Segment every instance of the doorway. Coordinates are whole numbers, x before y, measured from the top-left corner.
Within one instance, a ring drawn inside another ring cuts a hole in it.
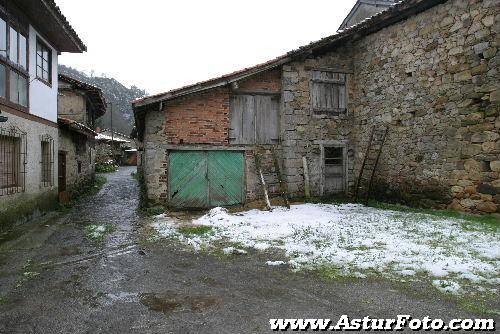
[[[337,194],[346,192],[347,175],[346,171],[347,161],[346,146],[323,146],[323,155],[322,153],[323,161],[323,195]]]

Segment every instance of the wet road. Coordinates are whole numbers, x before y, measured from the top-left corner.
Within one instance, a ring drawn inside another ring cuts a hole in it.
[[[147,218],[139,216],[136,210],[138,203],[138,186],[131,176],[132,168],[121,168],[119,172],[107,175],[108,182],[98,194],[83,200],[67,214],[52,214],[14,229],[0,244],[0,333],[269,333],[268,318],[312,317],[337,319],[342,313],[355,317],[394,317],[398,314],[409,314],[415,317],[429,316],[446,319],[471,316],[443,297],[414,286],[410,287],[383,281],[360,280],[328,282],[308,273],[291,273],[285,268],[268,267],[264,264],[268,257],[252,251],[249,255],[224,257],[192,252],[168,241],[145,242]],[[112,226],[112,232],[100,243],[86,237],[86,228],[96,224]]]

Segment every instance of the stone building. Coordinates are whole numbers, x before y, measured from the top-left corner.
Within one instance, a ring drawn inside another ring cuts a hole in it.
[[[36,211],[54,207],[57,202],[58,157],[56,153],[59,145],[57,115],[58,73],[58,55],[64,52],[79,53],[85,51],[86,47],[53,1],[40,1],[13,0],[0,2],[0,111],[4,118],[0,124],[0,225],[25,217]]]
[[[59,199],[64,202],[70,200],[74,192],[94,180],[95,174],[95,162],[96,158],[95,137],[98,134],[94,131],[96,119],[104,115],[106,108],[106,103],[101,90],[94,86],[80,81],[65,75],[59,74],[58,118],[59,130],[59,139],[58,158],[59,162],[58,179]]]
[[[128,165],[128,156],[131,154],[126,152],[135,149],[135,142],[127,135],[114,131],[113,132],[109,129],[98,130],[98,134],[96,138],[96,152],[97,156],[96,159],[98,163],[107,163],[112,162],[119,165]]]
[[[349,13],[339,27],[339,31],[358,24],[365,19],[377,14],[382,11],[393,5],[393,4],[399,0],[357,0],[355,4]]]
[[[135,101],[133,105],[142,155],[140,159],[150,199],[176,206],[207,206],[240,203],[263,196],[252,155],[256,150],[262,153],[264,177],[273,193],[277,193],[276,176],[272,164],[272,151],[276,152],[283,171],[283,176],[291,196],[304,196],[306,179],[303,162],[305,158],[312,195],[319,196],[354,192],[372,129],[388,131],[374,179],[374,197],[414,205],[445,207],[474,212],[498,212],[500,181],[499,54],[500,7],[498,0],[404,0],[360,23],[263,64],[218,78]],[[211,199],[212,190],[228,200]],[[213,189],[227,184],[231,187],[227,190]]]

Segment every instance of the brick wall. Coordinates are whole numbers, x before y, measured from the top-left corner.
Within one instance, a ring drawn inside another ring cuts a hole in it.
[[[165,131],[166,141],[171,144],[203,144],[228,145],[229,107],[229,90],[226,88],[219,88],[208,92],[179,99],[168,103],[166,107],[166,124]]]

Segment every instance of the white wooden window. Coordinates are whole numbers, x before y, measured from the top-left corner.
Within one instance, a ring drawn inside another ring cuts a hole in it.
[[[312,107],[314,114],[323,115],[332,115],[332,116],[344,114],[346,113],[347,109],[346,74],[336,72],[320,70],[313,70],[312,74],[311,93]]]
[[[279,136],[279,100],[277,97],[264,95],[235,95],[231,98],[230,109],[230,126],[229,135],[230,143],[237,144],[272,144],[278,142]]]

